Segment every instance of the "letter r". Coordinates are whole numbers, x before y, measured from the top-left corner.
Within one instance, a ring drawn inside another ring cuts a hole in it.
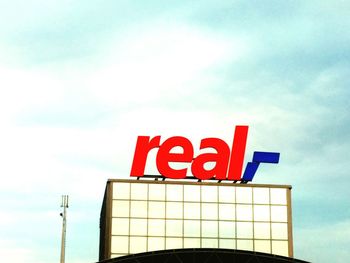
[[[135,176],[139,177],[144,175],[144,172],[148,154],[151,149],[159,147],[160,141],[161,136],[157,136],[153,138],[152,137],[151,141],[149,136],[138,136],[132,166],[130,176]]]

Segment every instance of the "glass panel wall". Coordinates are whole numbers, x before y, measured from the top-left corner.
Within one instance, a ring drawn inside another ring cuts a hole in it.
[[[251,187],[249,185],[221,184],[212,185],[199,183],[195,184],[160,182],[153,181],[148,183],[144,182],[125,180],[125,182],[113,182],[112,200],[111,255],[115,257],[135,253],[165,249],[188,248],[223,248],[249,250],[288,256],[289,252],[288,219],[287,188]]]

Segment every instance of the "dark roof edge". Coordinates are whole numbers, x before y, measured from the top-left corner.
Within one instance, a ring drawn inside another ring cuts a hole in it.
[[[187,248],[185,249],[174,249],[146,252],[134,254],[100,261],[99,263],[112,263],[127,262],[131,260],[135,260],[135,262],[142,258],[143,259],[151,257],[160,256],[165,255],[163,256],[172,255],[182,255],[191,253],[192,254],[199,254],[212,253],[221,254],[242,255],[268,259],[273,259],[278,261],[276,262],[282,262],[305,263],[310,263],[310,262],[288,257],[277,255],[259,252],[231,249],[207,248]]]

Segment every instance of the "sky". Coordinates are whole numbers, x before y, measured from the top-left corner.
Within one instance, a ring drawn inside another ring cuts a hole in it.
[[[281,152],[280,164],[276,165],[261,165],[253,183],[292,185],[294,244],[294,257],[314,262],[341,262],[350,257],[350,189],[348,150],[350,146],[350,80],[350,1],[229,1],[225,0],[171,1],[150,0],[118,1],[45,0],[9,1],[0,0],[0,253],[2,261],[17,263],[59,262],[62,219],[59,215],[61,195],[69,194],[66,263],[96,262],[98,258],[99,217],[106,181],[110,178],[129,178],[137,135],[161,136],[163,140],[171,136],[184,136],[190,139],[197,150],[202,137],[216,137],[231,142],[235,125],[250,125],[245,163],[250,160],[253,151]],[[152,173],[155,167],[147,167]]]

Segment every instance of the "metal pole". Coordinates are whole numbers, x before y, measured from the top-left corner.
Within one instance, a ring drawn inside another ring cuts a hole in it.
[[[68,195],[64,195],[63,194],[62,199],[61,207],[63,207],[63,213],[60,213],[63,219],[62,228],[61,248],[61,252],[60,263],[65,263],[65,254],[66,236],[66,224],[67,210],[66,210],[68,207]]]

